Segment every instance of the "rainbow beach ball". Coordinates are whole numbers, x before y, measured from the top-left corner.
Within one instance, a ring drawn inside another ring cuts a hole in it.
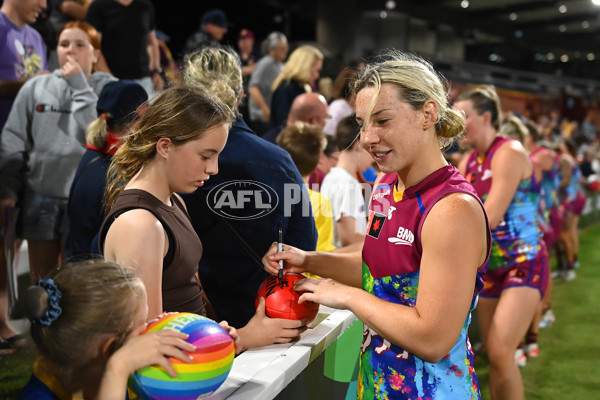
[[[188,363],[173,358],[169,359],[178,375],[174,379],[162,367],[155,365],[138,370],[130,377],[129,385],[139,398],[146,400],[154,399],[163,400],[193,400],[208,396],[220,387],[227,377],[231,369],[235,354],[235,350],[233,340],[226,330],[211,319],[191,313],[165,313],[151,321],[145,333],[166,329],[172,329],[183,332],[189,335],[187,342],[194,344],[197,349],[193,352],[187,352],[194,360]]]

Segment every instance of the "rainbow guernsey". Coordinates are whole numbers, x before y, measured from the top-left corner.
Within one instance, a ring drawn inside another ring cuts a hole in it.
[[[401,193],[396,190],[397,174],[386,174],[374,190],[369,212],[368,228],[363,251],[363,268],[362,281],[363,289],[383,300],[411,307],[415,306],[418,294],[420,266],[422,249],[420,239],[422,226],[431,208],[446,195],[453,193],[467,193],[477,198],[474,189],[458,172],[453,166],[448,165],[439,169],[420,182]],[[473,366],[473,355],[467,335],[467,331],[471,318],[469,312],[456,343],[445,357],[435,364],[426,362],[384,339],[365,324],[363,337],[358,395],[362,399],[480,399],[478,381]],[[478,269],[471,307],[471,312],[476,304],[478,294],[483,285],[481,277],[485,272],[486,260]]]
[[[539,205],[540,195],[539,183],[535,181],[535,177],[532,173],[532,177],[521,181],[501,223],[492,232],[493,241],[492,254],[489,265],[490,270],[510,268],[519,263],[538,258],[543,255],[541,237],[541,231],[537,223],[536,217]],[[498,136],[493,142],[483,159],[479,158],[476,151],[472,152],[468,160],[466,177],[476,190],[481,199],[485,202],[490,190],[493,179],[491,167],[492,160],[496,152],[506,141],[513,140]],[[532,279],[543,279],[543,277],[534,278]]]

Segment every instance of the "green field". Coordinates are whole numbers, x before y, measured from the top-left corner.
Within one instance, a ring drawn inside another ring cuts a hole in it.
[[[528,360],[527,366],[522,370],[527,400],[590,399],[600,398],[600,233],[600,225],[596,225],[583,231],[580,236],[581,245],[580,254],[581,267],[575,280],[570,282],[554,279],[553,308],[557,321],[552,327],[540,330],[539,340],[541,353],[539,358]],[[31,370],[31,356],[29,350],[23,349],[11,355],[0,357],[0,400],[15,399],[20,388],[26,383]],[[487,384],[488,376],[487,359],[483,356],[478,359],[475,366],[479,377],[483,399],[490,399],[489,389]]]
[[[531,400],[576,399],[591,399],[600,398],[600,229],[599,225],[584,230],[580,236],[580,256],[581,268],[577,270],[577,279],[567,282],[555,278],[552,305],[556,320],[552,327],[539,330],[540,357],[528,360],[527,367],[521,368],[525,389],[526,399]],[[475,364],[476,371],[479,377],[483,399],[490,399],[487,361],[483,355]]]

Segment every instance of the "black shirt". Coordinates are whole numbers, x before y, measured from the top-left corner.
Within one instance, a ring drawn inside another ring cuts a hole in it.
[[[114,75],[120,79],[139,79],[150,75],[150,62],[147,48],[148,44],[148,34],[155,29],[155,15],[153,5],[147,0],[134,0],[130,5],[125,6],[114,0],[95,0],[89,7],[86,17],[86,21],[96,28],[102,35],[101,49],[108,65]]]

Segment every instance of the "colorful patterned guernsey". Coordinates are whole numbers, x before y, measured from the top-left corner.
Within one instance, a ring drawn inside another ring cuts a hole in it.
[[[541,183],[541,187],[543,206],[542,207],[547,217],[549,210],[558,205],[558,190],[560,182],[560,173],[559,162],[557,161],[552,163],[552,168],[543,172]],[[530,156],[534,156],[538,153],[548,151],[548,150],[541,146],[540,146],[533,150]]]
[[[537,222],[536,217],[540,200],[540,184],[535,182],[534,173],[531,179],[526,179],[521,181],[501,223],[492,230],[492,251],[488,268],[490,270],[509,268],[518,263],[535,259],[542,250],[541,238],[542,234]],[[466,178],[474,187],[482,201],[485,202],[492,183],[492,174],[491,165],[494,154],[502,144],[511,139],[499,136],[494,141],[482,160],[474,150],[468,158]]]
[[[363,250],[363,266],[362,281],[363,289],[383,300],[411,307],[415,306],[418,294],[421,254],[421,228],[430,210],[441,198],[450,193],[461,192],[477,196],[474,190],[453,166],[448,165],[436,171],[415,186],[408,188],[400,195],[396,190],[397,174],[386,174],[374,190],[369,213],[367,233]],[[358,381],[358,399],[480,399],[479,386],[473,365],[473,355],[467,334],[471,317],[469,312],[456,343],[447,355],[437,363],[428,363],[383,338],[365,324],[361,349],[360,371]],[[481,277],[485,272],[485,262],[478,270],[471,308],[471,312],[476,305],[478,293],[483,286]]]
[[[551,169],[542,171],[542,175],[540,183],[540,200],[538,208],[538,213],[537,217],[539,226],[545,239],[547,235],[553,235],[553,229],[550,222],[550,211],[553,207],[558,206],[558,190],[560,181],[559,172],[559,164],[553,162]],[[530,154],[530,158],[535,166],[536,155],[540,153],[548,152],[548,150],[541,146],[537,146]],[[546,244],[549,245],[550,241]]]
[[[571,172],[571,177],[568,185],[564,188],[560,189],[559,194],[561,202],[566,203],[573,202],[576,197],[578,192],[583,192],[581,185],[582,174],[578,164],[577,160],[573,159],[573,166]]]

